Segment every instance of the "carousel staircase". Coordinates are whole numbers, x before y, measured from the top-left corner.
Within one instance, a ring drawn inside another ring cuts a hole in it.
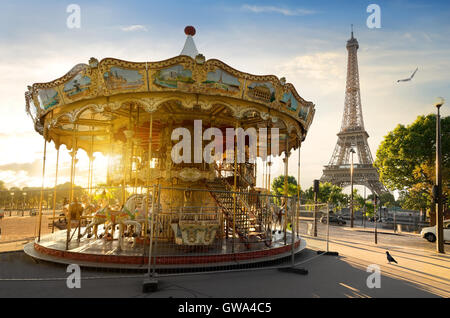
[[[234,199],[231,186],[223,178],[216,178],[215,180],[206,183],[211,195],[218,205],[222,210],[223,214],[226,219],[227,233],[233,233],[233,214],[235,218],[235,225],[236,233],[240,239],[249,244],[250,242],[250,238],[255,236],[261,239],[265,239],[265,233],[262,229],[262,224],[258,220],[258,219],[251,211],[249,204],[238,193],[236,200],[236,210],[234,215]]]

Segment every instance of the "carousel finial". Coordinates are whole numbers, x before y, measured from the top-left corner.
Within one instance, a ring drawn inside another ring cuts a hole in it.
[[[198,55],[198,51],[194,42],[193,37],[196,33],[195,27],[191,26],[186,26],[184,30],[184,31],[187,36],[185,44],[182,51],[179,55],[186,55],[192,57],[194,60],[197,55]]]
[[[194,36],[196,33],[196,31],[194,27],[192,26],[186,26],[184,30],[185,34],[189,36],[190,34],[190,36]]]

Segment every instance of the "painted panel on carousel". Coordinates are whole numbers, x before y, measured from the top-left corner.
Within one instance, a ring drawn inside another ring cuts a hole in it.
[[[60,102],[60,97],[56,89],[52,88],[47,88],[49,89],[39,89],[38,95],[38,99],[41,107],[45,110],[47,110],[59,104]]]
[[[289,93],[284,93],[282,98],[280,101],[283,105],[287,107],[287,109],[293,111],[297,111],[299,103],[293,95],[292,92],[287,92]]]
[[[88,76],[84,75],[80,73],[75,76],[72,80],[65,84],[63,90],[66,96],[72,99],[76,99],[88,96],[90,93],[91,78]]]
[[[206,80],[202,82],[203,86],[206,90],[207,93],[218,93],[223,92],[235,94],[240,92],[240,83],[238,79],[234,76],[221,69],[217,69],[214,71],[208,72]]]
[[[131,70],[113,66],[109,71],[104,73],[103,76],[106,86],[110,90],[117,90],[122,89],[131,90],[135,90],[139,88],[144,85],[143,75],[136,70]]]
[[[31,117],[32,117],[33,121],[37,121],[36,120],[38,117],[38,109],[37,109],[33,100],[33,99],[30,98],[28,102],[29,102],[29,107],[28,112]]]
[[[300,118],[306,121],[310,110],[311,109],[307,106],[301,106],[298,115]]]
[[[162,69],[157,71],[153,76],[154,80],[153,82],[157,87],[162,88],[171,88],[186,89],[190,89],[192,84],[195,82],[192,77],[192,70],[186,69],[181,65],[175,65],[168,68]]]
[[[247,96],[253,99],[267,103],[272,103],[275,99],[275,89],[272,84],[271,82],[254,82],[249,85],[248,86]]]

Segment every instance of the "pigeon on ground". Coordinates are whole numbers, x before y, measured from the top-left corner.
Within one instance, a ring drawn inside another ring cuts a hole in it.
[[[397,264],[398,264],[396,260],[390,255],[388,251],[386,251],[387,261],[388,259],[389,264],[392,262],[396,263]]]
[[[416,69],[409,78],[405,79],[401,79],[397,81],[398,82],[396,83],[403,82],[411,81],[413,78],[418,69],[417,67]]]

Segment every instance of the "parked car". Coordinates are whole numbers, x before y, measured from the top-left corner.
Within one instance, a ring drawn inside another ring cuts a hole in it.
[[[331,215],[329,215],[329,218],[330,224],[335,223],[339,225],[343,225],[347,223],[346,222],[341,216]],[[324,224],[327,224],[327,216],[323,216],[322,218],[321,216],[320,222]]]
[[[420,232],[421,237],[426,239],[430,242],[435,242],[436,240],[436,226],[432,226],[434,227],[426,227],[422,229],[421,234]],[[450,241],[450,220],[446,220],[445,222],[444,220],[444,231],[443,229],[444,235],[444,241]]]
[[[369,222],[375,222],[375,217],[371,217],[367,220],[369,220]],[[377,217],[376,221],[379,222],[380,222],[381,218],[379,217]]]

